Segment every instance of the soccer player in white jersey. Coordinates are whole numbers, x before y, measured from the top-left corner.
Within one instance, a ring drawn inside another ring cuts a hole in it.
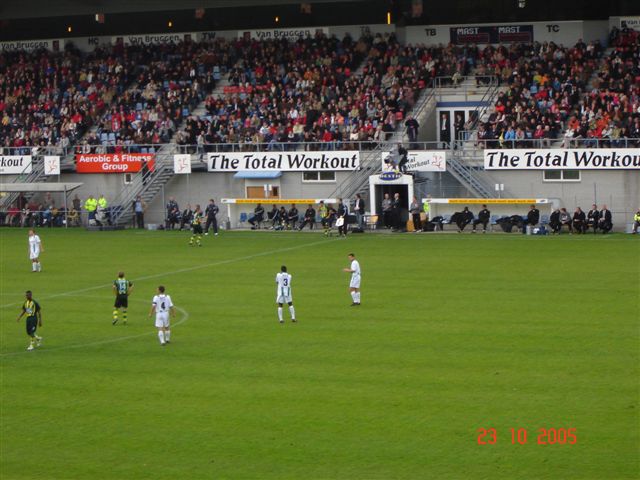
[[[351,306],[360,306],[360,295],[361,273],[360,264],[356,259],[354,254],[350,253],[348,257],[351,262],[350,268],[343,268],[344,272],[351,273],[350,288],[350,293],[353,301]]]
[[[157,290],[157,294],[153,297],[151,309],[149,313],[149,318],[155,311],[156,318],[155,325],[158,330],[158,336],[161,346],[170,343],[170,327],[169,316],[175,317],[175,310],[170,296],[165,293],[165,287],[161,285]]]
[[[29,245],[29,256],[32,263],[32,272],[41,272],[41,265],[39,259],[40,253],[44,251],[42,243],[40,238],[33,229],[29,229],[29,237],[28,241]]]
[[[277,292],[276,299],[278,306],[278,315],[279,321],[282,325],[284,323],[283,314],[283,304],[288,303],[292,322],[296,322],[295,311],[292,300],[292,295],[291,284],[292,276],[287,271],[287,267],[283,265],[281,268],[281,272],[276,275]]]

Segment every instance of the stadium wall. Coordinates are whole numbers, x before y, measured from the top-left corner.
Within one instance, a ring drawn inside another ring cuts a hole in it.
[[[246,198],[246,186],[261,187],[266,184],[279,187],[281,199],[308,197],[315,198],[325,198],[334,193],[338,185],[348,177],[349,172],[336,172],[336,180],[329,182],[303,182],[301,172],[283,172],[280,178],[272,179],[236,179],[233,173],[216,173],[198,172],[187,175],[174,175],[163,188],[154,198],[149,204],[145,220],[149,223],[162,223],[164,218],[164,204],[169,196],[174,196],[182,209],[188,203],[194,205],[198,203],[204,207],[212,197],[219,204],[221,198]],[[60,175],[60,182],[81,182],[82,186],[69,195],[70,201],[76,193],[84,201],[90,193],[96,197],[103,193],[111,204],[127,189],[123,174],[81,174],[71,173]],[[8,184],[13,180],[3,178]]]
[[[515,198],[535,197],[557,199],[560,205],[572,211],[579,206],[586,212],[593,203],[600,205],[606,203],[618,221],[618,227],[631,220],[634,214],[640,206],[640,172],[625,170],[616,171],[586,170],[580,170],[580,181],[546,181],[543,177],[543,172],[537,171],[501,171],[491,170],[490,174],[495,183],[504,184],[504,188]]]
[[[269,29],[226,30],[191,32],[172,32],[168,33],[78,37],[51,39],[0,42],[0,50],[32,50],[38,48],[45,48],[51,50],[62,50],[66,44],[72,44],[83,51],[92,51],[96,46],[114,44],[120,39],[127,44],[158,44],[181,41],[187,38],[197,41],[210,40],[217,38],[233,39],[248,34],[255,37],[260,31],[260,38],[276,38],[294,31],[303,32],[308,35],[313,35],[319,29],[331,35],[335,35],[340,38],[348,33],[354,38],[359,38],[365,31],[373,34],[396,33],[401,42],[428,45],[447,44],[451,42],[451,29],[461,29],[479,27],[519,27],[532,33],[533,40],[541,42],[550,41],[565,45],[571,45],[581,38],[585,41],[599,40],[603,45],[607,45],[610,26],[620,24],[620,16],[614,19],[593,21],[563,21],[478,24],[465,24],[431,25],[400,27],[383,24],[373,24],[294,28],[294,29],[277,28]]]
[[[566,46],[575,44],[578,39],[582,39],[586,42],[598,40],[604,45],[608,44],[609,20],[589,21],[576,20],[572,21],[524,22],[513,22],[482,24],[459,24],[412,26],[396,29],[400,41],[413,44],[448,44],[452,41],[451,33],[452,29],[468,29],[476,27],[527,27],[531,26],[533,41],[544,42],[552,41]],[[481,40],[473,43],[482,44]]]

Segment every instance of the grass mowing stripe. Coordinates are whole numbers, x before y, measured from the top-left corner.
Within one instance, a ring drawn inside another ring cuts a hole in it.
[[[49,352],[72,349],[113,343],[138,338],[149,335],[156,334],[155,330],[144,333],[122,337],[115,338],[80,344],[34,350],[34,352]],[[175,309],[181,312],[182,316],[179,320],[171,324],[172,328],[185,323],[189,317],[189,312],[182,308],[174,305]],[[0,358],[3,357],[27,354],[33,354],[33,353],[25,350],[14,352],[0,353]]]
[[[327,239],[321,241],[290,247],[254,254],[233,259],[224,260],[207,264],[199,265],[182,269],[145,276],[136,278],[136,281],[143,281],[183,273],[199,270],[207,268],[225,265],[270,255],[309,247],[321,244],[327,244]],[[108,283],[76,290],[50,295],[41,296],[42,299],[47,299],[56,298],[62,296],[68,296],[109,287],[112,283]],[[0,308],[7,308],[19,305],[23,302],[16,302],[8,304],[0,305]]]

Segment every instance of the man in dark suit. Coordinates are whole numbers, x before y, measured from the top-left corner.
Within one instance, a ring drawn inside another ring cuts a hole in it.
[[[346,237],[347,233],[347,223],[348,207],[343,203],[343,199],[339,197],[339,202],[337,212],[337,217],[342,219],[342,221],[338,228],[339,235]]]
[[[308,224],[312,230],[314,227],[316,216],[316,212],[312,205],[310,203],[304,214],[303,221],[300,227],[299,226],[299,230],[303,230],[304,226]]]
[[[600,215],[599,211],[596,204],[593,204],[587,215],[587,228],[592,227],[595,235],[597,232]]]
[[[356,221],[359,229],[363,230],[364,228],[365,201],[362,199],[360,194],[356,194],[356,197],[354,207],[354,212],[356,216]]]
[[[487,233],[486,232],[487,225],[490,220],[491,214],[486,205],[482,205],[482,209],[479,211],[477,219],[473,221],[473,226],[472,233],[476,233],[476,226],[481,223],[483,227],[483,233]]]
[[[525,220],[523,225],[522,232],[524,235],[526,232],[526,226],[529,225],[534,226],[538,224],[540,217],[540,213],[535,204],[532,204]]]
[[[586,218],[585,214],[580,207],[577,207],[574,213],[572,221],[573,221],[573,227],[577,234],[581,234],[586,233],[587,228],[586,223]]]
[[[600,212],[599,221],[598,225],[603,234],[608,233],[613,228],[612,221],[612,215],[610,211],[607,207],[607,205],[603,205],[603,207]]]

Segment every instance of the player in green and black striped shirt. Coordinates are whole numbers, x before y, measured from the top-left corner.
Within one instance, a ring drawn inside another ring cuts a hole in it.
[[[133,288],[133,283],[126,280],[124,272],[119,272],[118,277],[113,283],[113,290],[116,297],[114,307],[112,324],[115,325],[118,321],[118,309],[122,309],[123,324],[127,324],[127,319],[128,297]]]

